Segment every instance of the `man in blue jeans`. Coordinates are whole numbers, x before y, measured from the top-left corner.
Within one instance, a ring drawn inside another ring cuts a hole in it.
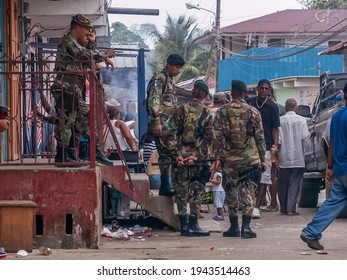
[[[322,233],[333,221],[347,204],[347,134],[347,107],[342,107],[333,115],[330,130],[330,137],[328,155],[328,163],[326,175],[326,182],[333,182],[329,199],[325,200],[312,220],[302,231],[300,238],[311,248],[317,250],[323,250],[324,248],[319,241],[322,237]],[[344,87],[344,93],[347,106],[347,82]]]

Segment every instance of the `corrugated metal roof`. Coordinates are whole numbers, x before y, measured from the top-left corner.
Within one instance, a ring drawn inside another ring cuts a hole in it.
[[[113,59],[114,65],[115,63],[116,68],[132,68],[137,67],[137,57],[139,48],[139,44],[136,43],[132,44],[126,44],[112,43],[110,48],[115,48],[116,52],[116,56]]]
[[[338,23],[347,18],[347,10],[338,9],[334,10],[323,10],[295,9],[290,9],[281,11],[260,17],[248,20],[219,29],[223,33],[233,33],[256,32],[302,32],[319,33],[331,28],[330,33],[338,30],[345,26],[343,23],[339,24]]]
[[[345,49],[347,48],[347,41],[345,41],[334,45],[331,47],[327,49],[326,49],[319,53],[319,55],[324,55],[339,54],[343,54]]]
[[[242,80],[247,84],[255,84],[262,78],[272,79],[291,76],[315,76],[326,71],[333,73],[343,72],[343,55],[320,56],[317,54],[325,49],[323,48],[315,48],[305,52],[292,56],[275,60],[253,60],[238,56],[233,56],[219,62],[219,86],[220,90],[229,90],[232,79],[238,79]],[[275,48],[254,48],[243,52],[240,54],[247,56],[260,56],[266,54],[272,54],[265,57],[272,58],[276,57],[275,53],[288,50],[289,49],[277,47]],[[291,53],[304,49],[302,48],[295,48],[291,50]],[[288,54],[284,52],[283,54]]]
[[[347,17],[347,10],[338,9],[332,10],[320,10],[298,9],[289,9],[280,11],[267,15],[244,21],[235,24],[220,28],[220,33],[226,35],[232,35],[248,33],[289,33],[299,35],[299,34],[320,33],[329,29],[328,34],[330,34],[340,29],[347,24],[343,22]],[[214,43],[214,34],[209,34],[197,39],[194,43],[203,44]]]

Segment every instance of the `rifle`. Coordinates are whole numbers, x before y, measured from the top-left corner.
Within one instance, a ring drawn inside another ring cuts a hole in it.
[[[252,165],[252,167],[244,171],[239,173],[239,178],[240,178],[239,182],[242,184],[248,182],[246,181],[251,180],[254,181],[257,185],[260,181],[261,177],[261,173],[262,171],[263,173],[266,169],[266,167],[262,167],[258,164],[254,164],[256,165]],[[261,172],[259,171],[261,170]]]
[[[217,159],[211,158],[210,159],[200,160],[194,161],[194,165],[206,165],[206,163],[213,162]],[[152,163],[153,166],[161,166],[170,165],[174,165],[178,163],[177,161],[171,161],[169,162],[162,162]]]

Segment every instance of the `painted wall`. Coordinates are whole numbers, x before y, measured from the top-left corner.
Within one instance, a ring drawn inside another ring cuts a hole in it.
[[[277,102],[283,105],[284,105],[286,100],[289,98],[295,98],[299,106],[300,105],[308,105],[312,108],[317,93],[319,89],[318,87],[304,87],[302,88],[283,88],[277,89],[276,88],[275,93],[277,100]]]
[[[343,72],[343,55],[318,55],[319,52],[327,48],[316,48],[290,56],[289,55],[305,50],[302,48],[289,49],[276,47],[278,48],[256,48],[250,49],[241,53],[243,57],[234,55],[219,62],[219,87],[220,91],[229,90],[232,79],[238,79],[243,80],[247,85],[256,84],[261,78],[274,79],[291,76],[318,76],[325,71],[332,73],[338,73]]]

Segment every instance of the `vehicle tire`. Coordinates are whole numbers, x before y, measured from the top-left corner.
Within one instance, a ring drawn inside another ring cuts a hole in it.
[[[313,208],[317,207],[318,202],[318,198],[322,185],[324,185],[324,181],[320,178],[309,179],[307,178],[302,178],[301,182],[300,191],[298,202],[298,206],[304,208]]]

